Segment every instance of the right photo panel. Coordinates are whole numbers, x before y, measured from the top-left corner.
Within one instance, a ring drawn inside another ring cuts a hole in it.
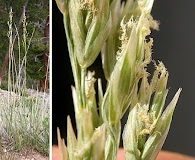
[[[184,6],[183,1],[179,0],[176,2],[166,0],[162,1],[148,0],[53,0],[52,3],[52,160],[73,160],[77,159],[108,160],[147,160],[166,160],[170,159],[174,160],[182,158],[186,160],[192,160],[195,156],[194,147],[195,149],[195,128],[193,124],[195,108],[193,105],[193,91],[195,90],[193,69],[194,63],[194,36],[195,20],[193,20],[195,1],[188,1]]]

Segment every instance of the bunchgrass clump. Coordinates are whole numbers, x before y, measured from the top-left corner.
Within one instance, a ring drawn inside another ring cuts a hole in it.
[[[47,93],[42,93],[43,97],[39,96],[38,90],[32,95],[28,95],[26,85],[27,77],[26,72],[27,60],[27,56],[33,35],[33,32],[30,37],[27,28],[27,24],[26,20],[25,11],[23,17],[23,27],[22,36],[16,28],[15,29],[12,21],[13,15],[12,9],[10,9],[9,19],[8,23],[9,29],[8,35],[10,44],[9,47],[9,58],[8,81],[8,90],[4,96],[5,97],[0,97],[1,102],[0,117],[1,128],[0,129],[0,143],[2,147],[0,149],[1,154],[11,151],[20,151],[25,148],[29,148],[34,149],[44,154],[49,155],[49,118],[50,120],[49,111],[49,101],[45,98]],[[14,47],[16,44],[13,44],[13,38],[17,38],[15,42],[18,45],[18,49],[14,51]],[[13,27],[16,32],[16,37],[13,37]],[[15,52],[18,51],[17,58]]]
[[[168,93],[167,85],[168,77],[168,72],[163,63],[159,61],[152,60],[152,52],[153,40],[150,36],[152,29],[158,29],[158,22],[152,18],[151,12],[154,0],[126,0],[125,2],[120,0],[56,0],[59,9],[63,15],[66,36],[68,44],[69,53],[75,84],[72,88],[72,92],[74,104],[77,134],[74,133],[70,118],[68,116],[67,131],[67,143],[62,139],[58,129],[58,142],[61,160],[81,160],[85,159],[102,160],[115,160],[116,158],[120,140],[120,135],[122,134],[125,158],[125,160],[155,160],[164,143],[169,130],[174,110],[180,94],[181,90],[180,88],[168,106],[164,108],[166,97]],[[101,79],[95,80],[94,71],[89,71],[89,67],[93,64],[97,57],[101,52],[102,66],[107,84],[106,91],[102,88]],[[128,112],[128,119],[123,131],[121,131],[121,120],[125,112]],[[154,73],[149,73],[147,69],[150,63],[154,63]],[[98,90],[96,91],[94,86],[97,80],[98,84]],[[98,93],[98,98],[95,97]]]

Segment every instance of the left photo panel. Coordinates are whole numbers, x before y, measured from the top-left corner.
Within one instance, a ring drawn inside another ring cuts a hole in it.
[[[49,68],[50,60],[50,16],[50,0],[24,0],[16,1],[0,0],[0,160],[49,160],[50,146],[50,85],[50,66]]]

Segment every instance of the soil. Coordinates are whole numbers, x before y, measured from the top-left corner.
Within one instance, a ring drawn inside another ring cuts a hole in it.
[[[13,151],[0,153],[0,160],[49,160],[49,156],[43,155],[40,153],[34,150],[30,149],[23,149],[23,150],[19,152],[15,152]]]

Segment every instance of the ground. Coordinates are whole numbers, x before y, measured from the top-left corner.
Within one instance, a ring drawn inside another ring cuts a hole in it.
[[[0,153],[0,160],[49,160],[49,156],[42,155],[42,154],[34,150],[30,149],[23,149],[22,151],[18,152],[11,151],[7,152],[5,151],[2,153]]]

